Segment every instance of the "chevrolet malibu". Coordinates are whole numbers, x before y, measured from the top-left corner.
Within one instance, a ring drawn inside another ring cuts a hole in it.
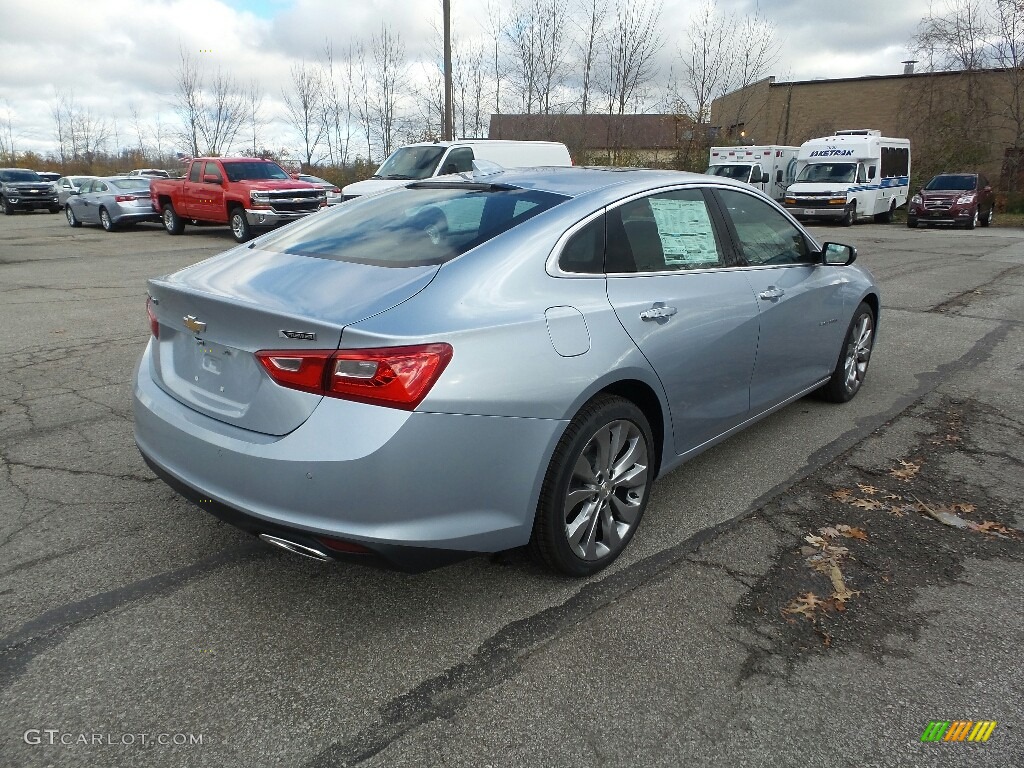
[[[151,336],[134,381],[135,441],[154,472],[203,508],[285,550],[319,559],[355,559],[415,571],[471,555],[527,545],[539,560],[565,574],[587,576],[612,563],[636,533],[656,477],[781,407],[813,391],[834,403],[851,400],[865,380],[879,314],[879,291],[850,246],[818,242],[769,198],[729,180],[669,171],[577,168],[492,170],[420,182],[348,203],[147,284]]]

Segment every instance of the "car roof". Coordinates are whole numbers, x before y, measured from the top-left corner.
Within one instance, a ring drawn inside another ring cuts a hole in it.
[[[575,166],[569,167],[553,166],[528,168],[506,169],[493,173],[461,174],[439,177],[425,181],[440,184],[449,182],[455,184],[468,182],[503,185],[548,192],[573,197],[613,187],[619,187],[624,195],[664,186],[692,183],[712,183],[749,190],[750,186],[728,179],[681,171],[652,169],[588,166]]]

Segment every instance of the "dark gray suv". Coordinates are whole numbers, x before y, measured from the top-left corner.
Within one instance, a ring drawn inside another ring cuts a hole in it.
[[[5,215],[12,215],[18,210],[46,209],[53,213],[59,213],[61,209],[58,199],[56,184],[43,180],[34,170],[14,168],[1,168],[0,173],[0,205]]]

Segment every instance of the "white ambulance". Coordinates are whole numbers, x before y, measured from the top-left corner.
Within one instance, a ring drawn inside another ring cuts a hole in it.
[[[879,130],[857,129],[836,131],[834,135],[812,139],[802,144],[799,151],[797,177],[786,193],[783,205],[797,218],[807,220],[833,220],[849,225],[859,220],[891,221],[894,211],[908,201],[911,158],[909,139],[882,137]]]
[[[472,172],[474,160],[480,160],[495,164],[503,168],[515,168],[539,166],[572,166],[570,154],[565,144],[559,142],[473,139],[464,139],[455,141],[425,142],[408,145],[395,149],[371,178],[347,185],[342,189],[343,201],[403,185],[411,180],[420,180],[453,173]]]
[[[741,181],[755,187],[776,200],[781,201],[789,184],[794,181],[799,147],[791,146],[769,145],[767,146],[748,146],[712,147],[710,151],[709,164],[706,174],[722,176]]]

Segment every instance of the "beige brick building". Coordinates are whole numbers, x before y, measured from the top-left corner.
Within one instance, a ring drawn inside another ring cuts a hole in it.
[[[912,147],[914,176],[919,179],[944,170],[964,170],[976,168],[995,180],[1001,177],[1006,151],[1021,142],[1014,140],[1024,132],[1024,75],[1020,71],[993,69],[970,72],[919,73],[824,80],[777,82],[772,76],[713,101],[710,121],[718,143],[800,144],[810,138],[832,134],[837,129],[867,128],[880,130],[885,136],[910,138]]]

